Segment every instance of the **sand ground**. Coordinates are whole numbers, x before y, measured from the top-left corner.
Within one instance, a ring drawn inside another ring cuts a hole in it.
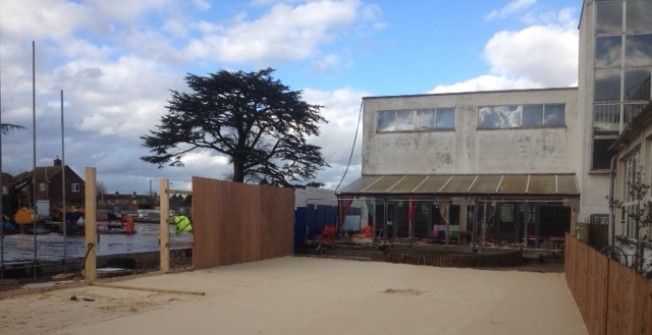
[[[462,269],[289,256],[265,261],[201,270],[135,278],[108,283],[133,288],[152,288],[160,291],[93,286],[85,286],[17,296],[0,300],[0,334],[96,334],[303,334],[480,334],[484,335],[537,334],[588,334],[577,307],[566,284],[563,273],[543,273]],[[166,290],[183,290],[176,294]],[[191,294],[200,292],[206,295]]]

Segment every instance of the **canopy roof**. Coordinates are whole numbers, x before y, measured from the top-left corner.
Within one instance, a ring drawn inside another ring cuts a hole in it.
[[[413,175],[365,175],[339,190],[338,195],[354,195],[361,196],[370,195],[437,195],[464,196],[510,195],[525,196],[570,196],[577,197],[580,193],[575,174],[447,174]]]

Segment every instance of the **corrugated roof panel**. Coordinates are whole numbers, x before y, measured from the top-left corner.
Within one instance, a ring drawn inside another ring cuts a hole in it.
[[[476,178],[476,175],[454,175],[452,179],[445,185],[441,192],[444,193],[467,193],[467,191]]]
[[[403,178],[406,176],[404,175],[384,175],[373,184],[362,190],[366,193],[383,193],[390,192],[392,187]]]
[[[341,193],[358,193],[374,183],[383,176],[375,175],[373,176],[363,176],[355,180],[340,190]]]
[[[414,193],[439,193],[440,190],[450,178],[450,175],[429,175],[427,179],[415,189]]]
[[[404,179],[403,179],[396,185],[391,189],[391,192],[396,193],[412,193],[417,186],[421,185],[428,176],[426,175],[406,175]]]
[[[502,175],[478,175],[478,177],[474,184],[472,185],[468,191],[468,193],[495,193],[498,186],[501,180]]]
[[[529,194],[557,194],[557,184],[556,175],[552,174],[550,175],[531,175],[527,192]]]
[[[558,175],[558,194],[578,194],[580,193],[579,189],[575,175]]]
[[[464,195],[485,195],[496,194],[537,196],[564,195],[580,195],[575,174],[536,174],[532,175],[526,174],[501,175],[491,174],[483,175],[367,175],[358,179],[341,189],[340,194],[358,195],[373,194],[430,194],[435,195],[440,193]]]
[[[526,189],[529,175],[505,175],[496,193],[513,194],[525,194]]]

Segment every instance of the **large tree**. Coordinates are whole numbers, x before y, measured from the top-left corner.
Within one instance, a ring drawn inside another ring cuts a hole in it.
[[[255,72],[232,72],[224,70],[205,76],[187,75],[186,80],[192,94],[172,90],[172,98],[168,102],[167,113],[161,117],[161,124],[141,138],[152,155],[140,157],[144,161],[159,165],[183,166],[182,160],[183,155],[195,150],[210,149],[228,157],[233,167],[232,180],[238,182],[258,182],[279,185],[288,185],[295,181],[314,178],[317,171],[329,165],[322,158],[320,147],[307,143],[307,137],[320,134],[318,124],[326,121],[320,114],[321,106],[309,104],[301,100],[301,91],[293,91],[272,76],[274,69],[268,68]]]

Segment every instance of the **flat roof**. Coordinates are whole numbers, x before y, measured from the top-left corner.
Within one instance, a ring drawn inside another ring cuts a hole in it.
[[[532,92],[543,91],[553,91],[574,90],[578,90],[578,87],[557,87],[555,88],[548,88],[526,89],[502,90],[476,91],[437,93],[410,94],[400,95],[374,96],[362,97],[363,100],[372,99],[402,98],[435,96],[454,95],[484,94],[507,93]]]

